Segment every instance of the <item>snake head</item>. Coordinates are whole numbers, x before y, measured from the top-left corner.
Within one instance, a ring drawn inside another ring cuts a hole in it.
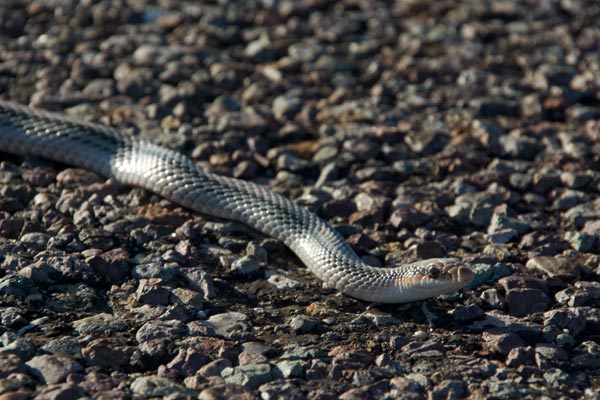
[[[382,285],[376,288],[372,287],[367,291],[345,291],[346,293],[364,300],[380,303],[403,303],[416,301],[434,297],[460,289],[473,280],[474,274],[463,262],[455,258],[433,258],[399,266],[392,269],[393,280],[387,285]]]
[[[474,279],[474,274],[461,260],[454,258],[435,258],[420,261],[410,264],[405,267],[405,273],[403,277],[399,279],[398,285],[408,292],[411,292],[414,300],[428,298],[455,291],[463,287]]]

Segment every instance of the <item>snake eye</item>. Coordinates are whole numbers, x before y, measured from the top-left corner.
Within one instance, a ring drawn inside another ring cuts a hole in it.
[[[427,273],[429,277],[434,279],[439,277],[441,272],[440,269],[436,266],[432,264],[428,266],[427,267]]]

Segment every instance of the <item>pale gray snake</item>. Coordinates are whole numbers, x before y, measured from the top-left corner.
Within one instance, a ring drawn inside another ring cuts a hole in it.
[[[460,261],[452,258],[435,258],[389,268],[375,268],[364,263],[336,230],[313,213],[282,196],[256,184],[205,172],[186,156],[139,138],[102,125],[76,121],[63,115],[33,109],[0,100],[0,151],[21,155],[33,155],[92,170],[105,177],[113,177],[120,183],[145,188],[183,206],[202,213],[241,222],[259,231],[283,241],[303,262],[312,272],[329,286],[353,297],[378,303],[401,303],[429,298],[460,289],[473,279],[473,272]]]

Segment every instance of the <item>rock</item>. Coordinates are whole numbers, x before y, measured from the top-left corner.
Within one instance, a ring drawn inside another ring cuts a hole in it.
[[[277,158],[276,166],[278,171],[284,170],[296,173],[305,173],[311,170],[315,167],[314,163],[289,153],[284,153]]]
[[[23,298],[41,298],[41,295],[32,280],[20,275],[8,274],[1,278],[0,279],[0,297],[13,296],[17,296]]]
[[[216,376],[220,376],[222,372],[225,368],[231,367],[232,365],[231,361],[224,359],[217,359],[212,361],[201,367],[197,373],[203,377]]]
[[[586,318],[581,308],[572,307],[574,308],[562,308],[548,311],[544,313],[544,337],[547,341],[551,342],[558,339],[560,335],[567,333],[572,337],[575,337],[581,333],[586,327]]]
[[[283,275],[276,272],[270,271],[265,271],[265,275],[267,278],[268,283],[272,284],[279,289],[297,289],[301,287],[301,284],[297,281],[289,278]]]
[[[274,365],[272,370],[272,374],[274,378],[282,378],[286,379],[291,378],[302,378],[304,374],[304,362],[297,360],[286,360],[278,362]]]
[[[399,325],[402,321],[390,315],[385,314],[373,313],[368,312],[363,314],[360,316],[369,320],[376,326],[382,326]]]
[[[587,252],[593,249],[598,241],[598,236],[589,234],[585,232],[571,231],[567,231],[564,235],[564,239],[571,244],[571,247],[575,250],[581,252]]]
[[[555,294],[555,298],[558,303],[571,307],[579,307],[587,305],[598,299],[598,295],[597,290],[593,289],[591,291],[586,288],[570,287],[561,291],[560,291]],[[593,283],[598,284],[597,281]]]
[[[304,400],[306,397],[302,390],[299,388],[292,382],[285,380],[276,380],[278,381],[269,382],[262,385],[258,389],[261,399],[266,400],[274,400],[283,398],[293,400]]]
[[[423,398],[419,384],[413,380],[402,376],[398,376],[390,379],[390,395],[394,398],[404,398],[408,400],[415,400]]]
[[[264,355],[259,353],[248,351],[242,351],[238,356],[238,363],[240,366],[245,365],[257,364],[264,363],[268,363],[268,358]]]
[[[43,350],[49,353],[56,354],[67,354],[73,356],[80,356],[82,348],[78,340],[73,337],[63,336],[56,339],[51,340],[42,347],[42,351]]]
[[[168,320],[164,321],[150,321],[141,326],[136,333],[136,339],[138,343],[140,343],[161,338],[175,338],[183,336],[187,333],[187,330],[182,322],[177,320]]]
[[[505,362],[508,367],[512,368],[516,368],[525,365],[534,365],[534,355],[535,353],[533,348],[529,346],[525,347],[516,347],[511,349],[508,354]]]
[[[359,388],[354,388],[347,391],[343,393],[339,396],[339,399],[346,400],[350,400],[370,398],[383,398],[389,390],[390,386],[388,380],[381,380],[381,381],[371,384],[363,386]]]
[[[214,298],[216,294],[212,277],[207,272],[203,270],[203,267],[192,267],[188,268],[185,268],[180,271],[180,275],[185,281],[189,289],[196,291],[201,295],[204,300],[208,300]]]
[[[569,360],[569,356],[565,350],[561,348],[556,346],[543,344],[540,344],[535,347],[535,360],[536,364],[539,368],[543,370],[547,370],[553,367],[560,367],[567,364]]]
[[[169,305],[169,297],[171,293],[168,287],[163,286],[164,282],[157,278],[152,278],[150,279],[140,279],[138,287],[134,296],[136,302],[155,306],[162,305]]]
[[[110,314],[104,313],[100,313],[95,315],[77,320],[72,323],[73,327],[78,334],[85,335],[100,333],[109,334],[126,330],[130,328],[130,321],[118,318],[117,318]]]
[[[240,385],[255,389],[272,379],[271,368],[270,364],[254,364],[252,365],[248,365],[231,368],[226,368],[222,371],[221,375],[226,382],[231,384]]]
[[[25,365],[19,356],[15,354],[0,352],[0,379],[5,379],[10,375],[14,373],[24,373],[28,370]]]
[[[432,391],[430,397],[432,399],[440,399],[438,400],[453,398],[463,398],[465,395],[464,383],[460,380],[444,380],[435,386]]]
[[[87,364],[102,367],[116,367],[124,365],[128,363],[130,358],[134,351],[133,347],[127,345],[122,341],[115,338],[113,339],[96,339],[92,341],[82,350],[82,354]]]
[[[568,278],[579,277],[580,271],[579,265],[566,257],[561,257],[537,256],[528,260],[526,264],[526,268],[531,269],[536,269],[545,273],[551,277]]]
[[[494,213],[491,218],[488,228],[488,236],[493,243],[506,243],[518,237],[524,233],[530,228],[528,224],[522,222],[515,218],[512,218],[502,214]]]
[[[498,281],[501,278],[505,276],[510,275],[511,271],[507,265],[502,263],[491,264],[477,263],[469,263],[469,267],[475,274],[473,281],[464,287],[465,291],[471,290],[480,286],[486,283],[490,283]]]
[[[497,328],[493,328],[484,332],[482,336],[484,347],[492,351],[500,353],[504,355],[508,355],[512,349],[521,347],[525,345],[525,343],[516,333],[508,332],[504,329]]]
[[[320,330],[321,326],[321,321],[315,318],[304,315],[296,315],[290,320],[289,325],[293,332],[297,334],[315,333]]]
[[[303,104],[302,99],[292,96],[286,95],[282,95],[275,98],[272,105],[273,109],[273,113],[276,119],[283,121],[292,119],[295,115],[301,108]]]
[[[484,316],[484,312],[477,304],[471,304],[473,305],[459,307],[455,308],[452,312],[453,319],[459,323],[465,323],[470,321],[476,319],[480,318]]]
[[[83,371],[83,366],[70,357],[65,355],[40,355],[34,357],[26,363],[32,371],[34,375],[47,384],[54,384],[62,382],[66,379],[69,374]]]
[[[253,256],[248,255],[234,261],[231,265],[230,270],[234,275],[245,276],[251,275],[260,269],[260,265],[257,259]]]
[[[331,365],[332,365],[332,369],[347,370],[358,370],[364,368],[373,363],[374,359],[373,353],[347,345],[340,345],[342,346],[337,346],[330,350],[328,354],[329,356],[333,357]]]
[[[569,374],[557,368],[552,368],[549,370],[544,372],[543,376],[546,382],[549,387],[557,387],[561,385],[564,385],[568,386],[572,385],[572,380]]]
[[[52,385],[48,386],[35,396],[36,399],[41,400],[78,399],[87,397],[85,391],[80,387],[71,383],[62,383],[64,384]]]
[[[109,281],[114,283],[118,282],[130,272],[129,256],[125,250],[121,249],[116,249],[88,258],[86,261],[94,271]]]
[[[255,393],[252,389],[242,385],[230,384],[221,384],[212,386],[201,391],[198,397],[199,400],[223,400],[228,399],[251,400],[257,399]]]
[[[248,316],[242,313],[236,312],[226,312],[228,313],[216,314],[210,317],[207,322],[213,326],[217,334],[227,338],[234,338],[238,336],[242,333],[246,332],[250,329]]]
[[[159,369],[159,372],[162,372],[161,375],[176,376],[174,377],[183,376],[190,376],[195,374],[204,366],[208,363],[209,359],[207,355],[195,349],[189,348],[180,348],[176,356],[167,364],[165,368]]]
[[[201,310],[203,307],[203,295],[195,291],[183,288],[175,288],[171,290],[169,298],[169,304],[180,304],[191,308],[195,310]]]
[[[181,395],[192,395],[192,392],[185,388],[167,379],[156,376],[142,376],[137,378],[131,383],[130,388],[135,395],[142,396],[146,398],[153,397],[165,397],[177,393]]]
[[[509,312],[518,317],[522,317],[532,313],[543,312],[550,306],[550,300],[548,296],[544,291],[536,289],[518,288],[509,290],[506,295],[506,300]]]
[[[496,289],[492,288],[493,289],[487,289],[482,292],[480,297],[485,303],[487,305],[491,308],[496,309],[502,309],[507,305],[504,299]]]
[[[438,358],[443,357],[446,352],[446,349],[442,344],[431,341],[422,342],[414,341],[416,342],[411,342],[404,346],[403,345],[402,351],[406,353],[411,359],[426,358]]]

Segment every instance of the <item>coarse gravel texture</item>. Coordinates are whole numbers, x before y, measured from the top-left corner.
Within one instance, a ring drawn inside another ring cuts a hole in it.
[[[594,0],[462,1],[263,0],[259,1],[17,0],[0,2],[0,97],[115,126],[185,153],[207,170],[264,184],[309,207],[331,222],[370,264],[384,265],[449,254],[467,260],[478,275],[466,291],[408,305],[380,306],[360,302],[323,287],[284,246],[241,225],[189,212],[143,190],[119,186],[90,172],[35,158],[0,154],[0,399],[140,398],[198,399],[317,399],[600,398],[600,50],[600,3]]]

